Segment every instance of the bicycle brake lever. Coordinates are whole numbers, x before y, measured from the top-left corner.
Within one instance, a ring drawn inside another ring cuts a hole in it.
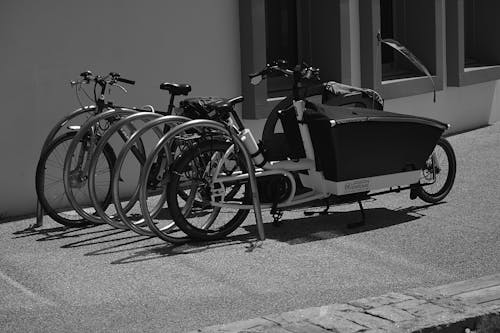
[[[122,86],[120,84],[114,83],[113,86],[116,86],[120,88],[124,93],[128,93],[128,91]]]

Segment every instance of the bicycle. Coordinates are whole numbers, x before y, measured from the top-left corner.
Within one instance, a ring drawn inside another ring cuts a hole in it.
[[[112,124],[102,135],[93,153],[89,167],[89,190],[91,199],[98,216],[104,221],[113,226],[120,228],[128,228],[139,234],[151,236],[155,234],[145,225],[142,215],[137,213],[137,209],[133,209],[138,197],[138,182],[133,181],[136,185],[135,189],[127,198],[120,193],[120,188],[124,183],[122,174],[124,162],[130,152],[137,156],[131,160],[136,162],[141,169],[145,158],[134,153],[133,149],[138,142],[142,142],[145,134],[150,131],[154,131],[159,138],[171,128],[180,123],[192,120],[184,116],[177,116],[169,115],[165,116],[149,113],[138,113],[129,115],[129,111],[121,109],[107,115],[103,114],[96,116],[96,121],[109,118],[123,113],[126,117]],[[140,129],[134,129],[133,134],[120,151],[113,172],[112,194],[114,211],[112,215],[100,206],[95,184],[95,174],[96,162],[105,148],[106,144],[115,133],[120,131],[125,126],[131,126],[131,123],[138,120],[145,122]],[[186,143],[174,142],[174,151],[172,157],[163,152],[158,156],[155,162],[155,171],[148,181],[148,199],[149,215],[154,216],[161,214],[165,198],[164,184],[162,180],[163,171],[173,158],[187,148]],[[211,106],[227,99],[215,97],[195,97],[186,99],[180,102],[180,107],[176,109],[176,113],[183,114],[193,118],[211,118]],[[156,226],[164,232],[167,228],[170,234],[173,224],[167,223],[166,227],[160,227],[157,222]],[[168,114],[172,113],[172,107],[173,99],[171,99]],[[89,123],[86,128],[81,129],[81,137],[88,129]],[[123,206],[124,199],[129,200],[124,208]],[[133,212],[130,216],[126,215],[129,211]],[[80,138],[74,138],[75,143]]]
[[[76,88],[78,101],[82,104],[78,92],[84,84],[94,84],[94,94],[93,99],[85,92],[88,97],[94,100],[95,105],[83,107],[62,118],[50,132],[45,141],[37,167],[36,178],[37,195],[40,203],[49,216],[59,223],[71,227],[85,226],[90,221],[101,222],[93,212],[85,212],[84,216],[74,206],[75,204],[79,209],[78,200],[82,201],[82,206],[90,207],[90,199],[86,187],[86,176],[82,173],[78,175],[75,172],[72,176],[72,183],[69,188],[79,189],[79,199],[74,199],[72,205],[63,186],[63,165],[70,143],[85,124],[95,116],[118,107],[111,102],[106,100],[106,88],[117,87],[126,92],[125,88],[117,83],[135,84],[134,81],[123,78],[117,73],[112,72],[106,76],[94,76],[91,71],[80,73],[81,79],[70,83]],[[98,135],[106,128],[100,128],[97,124],[90,127],[90,131],[81,142],[86,147],[80,151],[80,164],[85,160],[88,162],[90,155],[85,159],[83,153],[92,148],[89,142],[97,143]],[[189,85],[164,83],[159,87],[171,93],[169,108],[167,112],[171,112],[173,108],[173,100],[176,95],[183,94],[188,94],[191,89]],[[114,164],[116,157],[110,145],[106,145],[104,151],[104,158],[98,163],[103,170],[111,170]],[[58,132],[71,120],[81,115],[87,116],[82,125],[68,126],[69,131],[57,137]],[[101,206],[107,207],[111,201],[111,194],[108,190]],[[137,156],[144,155],[143,145],[139,143],[134,152]],[[135,112],[154,110],[150,106],[148,110],[135,108],[131,109]],[[124,131],[120,131],[120,135],[126,138]],[[111,172],[103,171],[103,176]]]
[[[257,145],[250,130],[240,126],[241,121],[230,105],[221,105],[216,111],[227,116],[226,127],[207,121],[194,120],[175,127],[161,139],[147,160],[141,176],[146,177],[154,152],[162,149],[162,145],[175,137],[179,132],[195,128],[219,128],[225,135],[228,142],[224,145],[208,138],[186,152],[169,167],[169,180],[167,184],[167,203],[176,225],[191,238],[197,240],[214,240],[228,235],[242,223],[249,209],[254,209],[260,238],[264,238],[262,219],[259,215],[262,208],[269,208],[275,223],[279,223],[283,210],[307,206],[319,200],[324,202],[325,210],[319,213],[327,214],[330,205],[344,203],[357,202],[361,208],[362,222],[350,225],[355,228],[365,221],[362,202],[374,196],[410,190],[410,198],[419,197],[424,201],[433,203],[443,200],[453,187],[456,171],[456,159],[452,147],[442,135],[449,125],[431,119],[383,111],[358,108],[332,107],[309,102],[299,93],[301,84],[310,80],[319,80],[319,70],[303,64],[290,69],[280,63],[266,66],[263,70],[250,76],[253,85],[272,75],[292,76],[293,80],[293,106],[279,111],[284,133],[290,146],[296,149],[294,158],[275,161],[265,159],[265,148]],[[222,209],[227,209],[230,216],[221,224],[218,217]],[[182,188],[190,195],[185,199],[178,195],[178,188]],[[193,205],[194,198],[201,198],[204,205],[198,208]],[[440,161],[437,150],[444,152]],[[141,195],[145,191],[142,184]]]

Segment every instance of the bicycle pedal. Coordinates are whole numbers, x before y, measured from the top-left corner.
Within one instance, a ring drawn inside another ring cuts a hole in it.
[[[317,214],[318,215],[328,215],[331,213],[328,211],[304,211],[304,215],[307,216],[312,216]]]
[[[273,221],[272,224],[274,227],[278,228],[282,226],[283,225],[283,221],[279,220],[277,221]]]

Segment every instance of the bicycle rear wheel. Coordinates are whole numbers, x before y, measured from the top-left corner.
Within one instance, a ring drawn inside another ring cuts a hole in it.
[[[167,185],[167,201],[170,212],[175,223],[179,228],[192,238],[198,240],[213,240],[221,238],[229,234],[242,224],[250,210],[211,206],[211,181],[218,164],[232,143],[219,140],[210,140],[202,141],[194,147],[183,154],[174,163],[169,174],[170,179]],[[250,202],[250,193],[248,184],[242,183],[236,183],[225,188],[226,196],[233,201],[244,203]],[[233,152],[223,163],[222,173],[229,175],[239,171],[245,172],[246,168],[244,162]]]
[[[428,203],[436,203],[444,199],[449,193],[454,183],[456,172],[456,158],[451,144],[445,138],[440,138],[437,143],[432,154],[427,161],[422,177],[422,184],[416,188],[416,193],[419,198]]]
[[[132,149],[137,143],[144,139],[147,141],[156,140],[162,136],[170,128],[181,123],[189,120],[188,118],[176,116],[162,116],[158,114],[133,114],[112,126],[117,126],[121,123],[142,119],[144,121],[149,120],[129,138],[118,154],[115,166],[114,165],[112,184],[113,202],[117,212],[122,222],[126,224],[130,229],[141,235],[153,236],[157,235],[148,227],[139,204],[131,211],[134,213],[128,216],[126,210],[122,206],[121,175],[124,168],[128,168],[128,165],[124,165],[125,161],[134,154]],[[169,158],[160,151],[151,165],[148,179],[142,184],[140,177],[137,181],[139,191],[141,184],[146,187],[146,195],[148,218],[154,218],[158,215],[162,215],[166,199],[164,185],[162,181],[163,174],[166,169],[171,158]],[[177,238],[184,238],[185,234],[178,237],[170,235],[166,241],[175,242]],[[135,203],[139,193],[134,193],[128,201]],[[145,161],[139,161],[141,170]],[[140,213],[137,213],[137,208],[139,208]],[[132,158],[132,160],[139,160]]]

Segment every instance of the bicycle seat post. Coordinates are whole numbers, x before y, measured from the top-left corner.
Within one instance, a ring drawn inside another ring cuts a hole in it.
[[[174,107],[174,100],[176,95],[172,92],[170,92],[170,99],[169,104],[167,110],[167,114],[170,115],[171,115]]]

